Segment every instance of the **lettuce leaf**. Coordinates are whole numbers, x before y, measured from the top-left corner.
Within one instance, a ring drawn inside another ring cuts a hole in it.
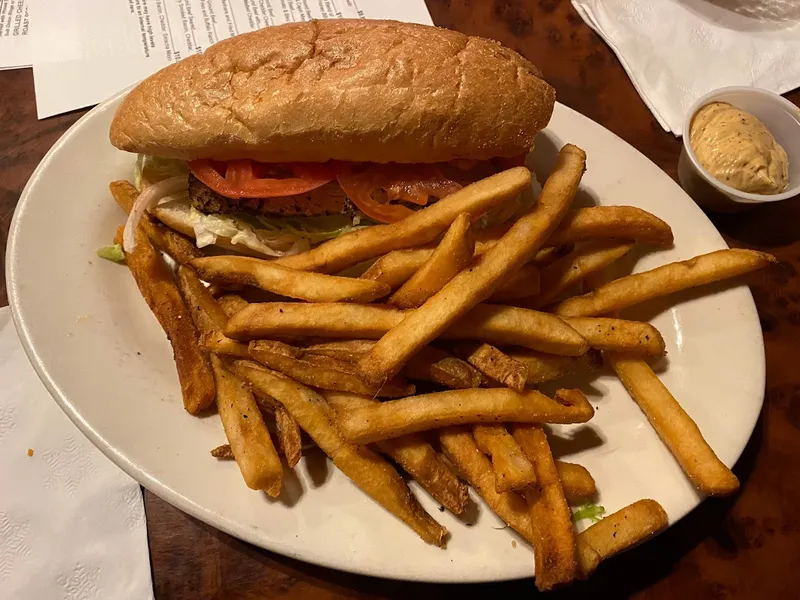
[[[140,192],[145,187],[162,180],[175,176],[188,174],[188,167],[187,162],[183,160],[158,157],[149,155],[139,154],[136,161],[134,171],[134,185]]]
[[[584,519],[589,519],[594,523],[595,523],[601,520],[606,511],[603,506],[598,505],[594,503],[586,503],[576,509],[573,515],[573,521],[578,521]]]
[[[99,257],[114,262],[121,263],[125,261],[125,256],[122,248],[120,244],[115,244],[98,248],[96,252]]]

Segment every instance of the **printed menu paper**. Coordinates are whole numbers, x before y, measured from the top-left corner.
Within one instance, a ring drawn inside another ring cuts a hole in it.
[[[344,18],[392,19],[427,24],[433,24],[423,0],[28,0],[31,5],[31,14],[34,24],[34,75],[38,116],[42,118],[94,104],[135,83],[163,67],[195,53],[200,53],[211,44],[238,34],[277,24],[315,19]]]
[[[30,21],[27,0],[0,0],[0,69],[8,69],[31,65],[31,56],[29,46],[29,27]]]

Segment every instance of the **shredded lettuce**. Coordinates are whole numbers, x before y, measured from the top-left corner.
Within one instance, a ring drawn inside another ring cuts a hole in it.
[[[595,523],[601,520],[606,511],[603,506],[598,505],[594,503],[586,503],[576,509],[573,515],[573,521],[578,521],[584,519],[589,519],[594,523]]]
[[[143,188],[165,179],[179,175],[188,175],[188,167],[186,161],[182,160],[158,157],[149,155],[139,154],[135,163],[134,176],[134,186],[141,192]]]
[[[121,263],[125,261],[125,256],[122,248],[120,244],[113,244],[115,245],[104,246],[96,250],[96,252],[99,257],[113,262]]]

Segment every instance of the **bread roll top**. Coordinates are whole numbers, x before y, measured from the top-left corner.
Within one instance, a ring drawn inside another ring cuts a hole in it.
[[[113,120],[109,137],[113,145],[126,151],[185,159],[212,158],[223,160],[247,158],[265,162],[323,162],[329,160],[412,163],[516,156],[529,150],[537,133],[547,125],[553,109],[555,94],[532,63],[496,42],[440,28],[391,21],[323,20],[270,27],[219,42],[204,52],[165,68],[142,82],[124,99]]]

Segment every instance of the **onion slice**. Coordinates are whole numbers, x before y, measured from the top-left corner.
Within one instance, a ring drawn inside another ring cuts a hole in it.
[[[135,232],[141,219],[147,211],[165,197],[186,189],[188,185],[187,175],[180,175],[163,180],[144,189],[135,200],[124,227],[123,236],[123,248],[126,253],[132,252],[135,247]]]

